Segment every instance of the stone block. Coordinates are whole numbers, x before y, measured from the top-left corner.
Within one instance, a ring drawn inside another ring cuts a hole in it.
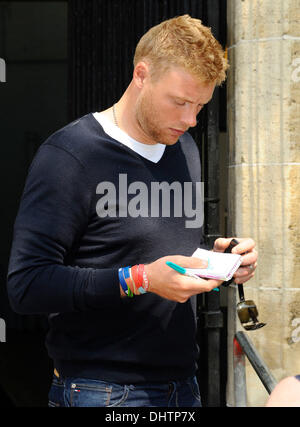
[[[234,232],[236,236],[245,237],[253,237],[256,241],[259,258],[258,266],[255,279],[258,286],[283,287],[286,282],[295,288],[300,287],[300,270],[299,266],[300,254],[299,236],[300,231],[299,226],[300,219],[299,200],[300,167],[296,165],[279,165],[267,164],[263,165],[235,165],[229,168],[229,180],[231,184],[229,188],[229,217],[234,217]]]
[[[240,1],[234,0],[228,0],[227,5],[227,19],[230,23],[228,31],[228,47],[238,43],[268,38],[276,38],[288,35],[293,36],[300,36],[299,26],[300,16],[299,0],[290,0],[286,1],[280,0],[276,1],[272,0],[244,0]]]
[[[286,41],[262,42],[258,45],[240,45],[229,51],[229,61],[233,70],[229,73],[228,84],[228,126],[232,136],[230,139],[229,164],[255,163],[267,161],[278,162],[300,162],[300,150],[297,149],[298,139],[300,132],[300,51],[300,42]]]

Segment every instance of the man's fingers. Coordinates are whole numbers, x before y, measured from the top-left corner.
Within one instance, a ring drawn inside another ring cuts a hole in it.
[[[246,282],[252,278],[253,276],[254,278],[254,272],[252,272],[252,273],[245,276],[241,276],[235,277],[234,275],[234,282],[237,284],[242,284]]]
[[[219,238],[215,240],[214,245],[213,251],[214,250],[216,252],[224,252],[224,251],[229,245],[232,238]]]
[[[253,250],[255,246],[255,243],[253,239],[249,238],[245,239],[242,239],[240,240],[238,245],[237,245],[232,249],[232,253],[238,254],[242,254]]]
[[[234,276],[235,277],[244,277],[248,275],[252,275],[252,272],[253,274],[256,267],[256,265],[252,265],[251,263],[251,266],[240,267],[236,272]]]
[[[253,251],[246,254],[242,256],[242,261],[241,265],[244,266],[252,265],[256,264],[257,258],[257,253],[255,249],[253,249]]]
[[[223,283],[223,281],[210,279],[209,280],[200,278],[198,279],[188,276],[184,276],[184,282],[182,282],[185,287],[194,295],[194,294],[198,294],[204,292],[209,292],[218,287]]]
[[[253,239],[249,238],[238,238],[236,239],[239,243],[232,249],[232,253],[241,254],[253,250],[255,246],[255,243]],[[224,252],[224,251],[229,245],[233,237],[229,238],[219,238],[215,240],[214,245],[214,249],[212,249],[216,252]]]

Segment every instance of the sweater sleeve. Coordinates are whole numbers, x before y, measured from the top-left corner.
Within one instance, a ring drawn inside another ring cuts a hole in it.
[[[120,295],[117,269],[104,269],[84,268],[76,266],[65,265],[65,259],[88,225],[91,194],[85,170],[77,158],[62,148],[50,144],[44,143],[38,151],[30,167],[15,222],[7,279],[7,286],[10,303],[13,309],[20,314],[29,314],[63,312],[67,312],[79,310],[98,309],[120,301]]]

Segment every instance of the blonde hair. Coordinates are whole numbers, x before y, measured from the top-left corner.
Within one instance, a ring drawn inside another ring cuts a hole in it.
[[[186,14],[165,21],[153,27],[146,33],[141,38],[136,47],[134,58],[134,66],[141,61],[149,62],[152,77],[155,78],[163,72],[174,66],[180,66],[194,75],[204,83],[208,83],[215,82],[216,85],[220,85],[226,78],[226,71],[229,66],[223,49],[219,42],[213,36],[210,29],[202,24],[201,20],[193,18]]]

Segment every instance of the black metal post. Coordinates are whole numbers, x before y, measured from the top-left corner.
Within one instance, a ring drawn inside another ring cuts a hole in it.
[[[219,191],[219,147],[218,143],[219,139],[219,88],[216,88],[213,98],[207,107],[206,118],[207,116],[204,149],[206,155],[204,172],[206,192],[206,202],[205,211],[206,219],[205,223],[206,229],[206,241],[208,246],[212,247],[216,238],[220,237],[220,227],[219,204],[220,200]],[[221,340],[221,329],[223,326],[223,314],[220,308],[220,293],[213,291],[205,295],[205,308],[204,315],[207,340],[207,406],[220,406],[221,402],[221,371],[220,364],[221,350],[220,346]],[[219,40],[220,30],[219,26],[220,18],[220,14],[219,0],[211,0],[206,2],[206,18],[215,37]]]

